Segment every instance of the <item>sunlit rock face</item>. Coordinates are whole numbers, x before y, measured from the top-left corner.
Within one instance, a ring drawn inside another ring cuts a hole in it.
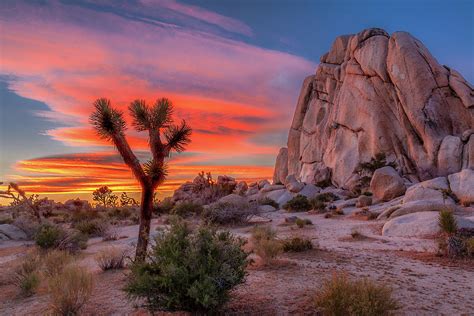
[[[407,32],[396,32],[391,35],[380,29],[368,29],[354,35],[346,35],[336,38],[329,52],[322,56],[315,74],[304,79],[288,138],[287,165],[289,175],[294,174],[299,180],[309,183],[315,183],[329,179],[338,187],[348,187],[355,182],[357,175],[355,171],[359,163],[368,161],[378,153],[385,153],[388,161],[396,161],[397,171],[410,180],[419,181],[458,172],[463,168],[473,168],[471,132],[474,127],[474,89],[456,70],[440,65],[421,42]],[[277,168],[281,168],[283,157],[279,157]]]

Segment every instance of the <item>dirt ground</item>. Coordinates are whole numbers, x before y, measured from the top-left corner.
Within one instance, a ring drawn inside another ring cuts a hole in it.
[[[262,221],[278,229],[278,236],[282,238],[289,236],[304,236],[312,239],[319,249],[298,253],[283,254],[270,266],[255,265],[249,268],[246,282],[233,291],[231,301],[225,306],[224,313],[230,315],[314,315],[312,298],[334,271],[344,271],[353,277],[367,277],[391,285],[402,307],[396,314],[403,315],[474,315],[474,265],[472,261],[446,260],[435,256],[435,241],[428,239],[404,238],[388,238],[381,236],[381,223],[376,221],[363,221],[351,219],[347,216],[326,219],[321,215],[297,214],[301,217],[310,219],[314,224],[301,229],[293,225],[283,224],[285,217],[289,215],[279,211],[270,214]],[[93,295],[83,310],[83,315],[145,315],[146,311],[136,308],[135,303],[128,301],[122,289],[125,283],[127,270],[107,272],[101,272],[94,261],[94,254],[110,245],[131,249],[136,241],[137,226],[121,227],[120,235],[128,237],[115,241],[103,242],[98,238],[90,240],[89,246],[77,261],[95,273],[95,286]],[[17,242],[6,242],[0,245],[0,315],[40,315],[48,313],[48,295],[44,284],[33,297],[23,298],[18,296],[18,291],[8,278],[14,266],[31,246]],[[237,235],[248,236],[251,226],[230,229]],[[153,227],[161,226],[161,220],[154,220]],[[353,239],[350,234],[358,231],[360,237]]]

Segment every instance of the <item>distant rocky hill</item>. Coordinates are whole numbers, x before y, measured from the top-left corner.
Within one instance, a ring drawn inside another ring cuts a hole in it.
[[[368,29],[354,35],[345,35],[336,38],[329,52],[322,56],[315,75],[308,76],[303,83],[288,138],[288,147],[281,149],[276,162],[274,177],[274,184],[284,183],[288,175],[295,175],[299,181],[314,184],[324,182],[350,190],[361,181],[360,165],[368,162],[378,154],[385,153],[387,162],[391,162],[405,179],[415,182],[455,173],[465,168],[474,169],[474,88],[455,70],[439,64],[422,43],[407,32],[396,32],[391,35],[381,29]]]

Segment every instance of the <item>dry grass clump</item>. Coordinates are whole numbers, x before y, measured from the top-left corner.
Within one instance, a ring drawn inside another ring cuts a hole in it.
[[[125,266],[126,250],[115,248],[117,247],[110,247],[101,251],[96,255],[95,259],[102,271],[117,269],[123,269]]]
[[[42,258],[43,268],[43,274],[47,277],[53,277],[61,273],[65,267],[73,261],[73,256],[66,251],[56,250],[51,250],[46,253]]]
[[[91,295],[93,288],[93,282],[92,275],[84,268],[72,265],[64,268],[62,272],[50,278],[48,283],[51,301],[50,304],[53,313],[61,315],[74,315],[78,314]]]
[[[293,238],[289,238],[283,241],[283,251],[286,252],[301,252],[313,249],[313,243],[308,239],[306,238],[294,237]]]
[[[390,315],[399,308],[398,302],[392,296],[392,289],[385,285],[377,283],[369,279],[362,279],[352,280],[344,273],[334,274],[331,279],[325,282],[322,289],[315,297],[315,304],[318,311],[324,315],[338,316],[355,315],[373,316]]]
[[[262,263],[266,265],[272,262],[282,251],[282,246],[280,241],[276,239],[276,231],[268,226],[263,226],[261,227],[256,227],[252,230],[252,234],[251,239],[254,249],[255,253],[262,259]]]
[[[258,210],[257,205],[252,203],[242,202],[229,203],[231,202],[217,202],[207,206],[207,207],[202,210],[201,216],[207,224],[233,225],[246,224],[254,215],[258,214]]]
[[[28,254],[19,266],[15,270],[13,278],[13,282],[20,290],[20,294],[24,296],[30,296],[34,294],[38,287],[40,283],[40,277],[39,270],[41,263],[41,259],[38,254],[34,253],[32,254]]]

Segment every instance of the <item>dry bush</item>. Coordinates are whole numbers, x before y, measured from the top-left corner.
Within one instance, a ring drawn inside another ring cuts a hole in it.
[[[258,213],[257,205],[250,203],[245,202],[239,203],[217,202],[207,206],[203,211],[201,215],[205,222],[209,224],[219,224],[224,225],[229,224],[233,225],[242,224],[246,224],[252,217]]]
[[[302,252],[304,251],[313,249],[313,243],[308,239],[306,238],[294,237],[293,238],[289,238],[283,241],[283,251],[286,252]]]
[[[398,302],[392,297],[392,289],[385,285],[380,284],[368,279],[351,280],[344,272],[339,274],[334,274],[332,278],[324,283],[322,290],[318,293],[315,299],[315,304],[318,311],[324,315],[344,316],[347,315],[362,315],[371,316],[390,315],[399,308]]]
[[[52,310],[55,314],[64,315],[74,315],[78,314],[91,295],[93,288],[93,282],[92,275],[84,268],[72,265],[64,268],[62,272],[49,279],[50,304]]]
[[[262,259],[263,264],[268,264],[272,262],[282,251],[282,246],[280,241],[276,239],[276,231],[267,225],[262,227],[255,227],[252,232],[251,240],[254,248],[254,252]]]
[[[78,222],[73,225],[74,228],[80,232],[91,237],[103,237],[109,227],[109,225],[106,221],[99,219],[96,219],[92,220],[85,220]]]
[[[27,254],[21,263],[15,270],[14,274],[13,279],[14,284],[19,287],[20,293],[24,296],[30,296],[34,294],[40,283],[40,275],[38,270],[41,265],[41,258],[37,253]]]
[[[123,269],[125,266],[126,250],[120,249],[114,247],[110,247],[103,250],[98,253],[95,257],[96,262],[101,269],[103,271],[115,269]]]
[[[57,250],[52,250],[45,254],[42,260],[43,262],[43,272],[46,277],[53,277],[61,273],[65,267],[73,261],[72,255],[65,251]]]

